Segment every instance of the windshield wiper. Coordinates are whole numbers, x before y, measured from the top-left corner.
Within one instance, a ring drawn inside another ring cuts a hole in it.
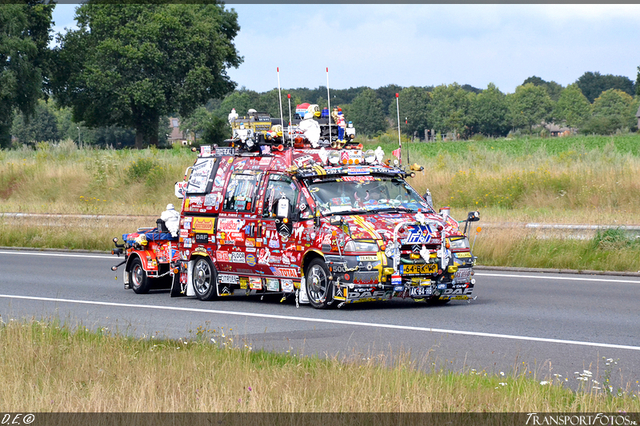
[[[402,212],[413,213],[416,211],[414,210],[406,207],[400,206],[396,206],[398,207],[386,207],[378,209],[372,210],[370,211],[381,212],[400,211]]]

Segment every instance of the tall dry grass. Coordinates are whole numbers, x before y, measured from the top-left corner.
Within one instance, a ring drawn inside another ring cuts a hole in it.
[[[106,150],[78,149],[72,142],[58,145],[39,144],[37,150],[22,149],[2,152],[0,159],[0,212],[58,213],[105,214],[160,214],[168,204],[176,201],[174,194],[174,183],[182,179],[185,169],[194,163],[195,154],[185,150],[164,150],[150,149],[137,151],[127,150]]]
[[[137,339],[118,337],[103,328],[94,333],[82,327],[75,331],[55,323],[36,321],[26,323],[10,322],[0,326],[0,377],[4,378],[0,392],[0,405],[15,411],[92,412],[486,412],[614,412],[621,410],[636,412],[640,410],[636,392],[626,390],[618,396],[594,388],[595,384],[586,381],[581,391],[573,392],[565,387],[566,381],[556,376],[543,381],[525,373],[494,377],[474,370],[456,373],[433,370],[433,359],[412,360],[409,354],[394,354],[392,359],[382,355],[372,359],[325,359],[255,351],[224,331],[199,328],[190,340]]]

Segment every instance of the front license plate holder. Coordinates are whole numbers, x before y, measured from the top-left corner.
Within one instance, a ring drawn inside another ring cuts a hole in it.
[[[419,275],[432,274],[437,273],[438,265],[434,263],[435,264],[429,264],[407,265],[403,265],[403,269],[402,273],[405,275]]]
[[[428,296],[432,295],[432,290],[431,286],[417,286],[415,287],[411,287],[410,290],[410,297],[421,297]]]

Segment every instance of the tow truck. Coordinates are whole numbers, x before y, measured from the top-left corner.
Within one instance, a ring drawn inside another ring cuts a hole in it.
[[[479,220],[479,212],[470,212],[465,220],[459,223],[450,216],[448,207],[437,211],[405,181],[415,173],[385,158],[382,149],[365,149],[352,138],[340,141],[328,133],[313,144],[294,126],[283,127],[266,115],[256,114],[233,123],[234,136],[219,146],[201,146],[193,165],[186,170],[183,181],[176,183],[175,192],[182,205],[173,234],[160,219],[154,228],[142,228],[122,236],[122,244],[114,237],[115,248],[112,253],[125,259],[111,270],[123,266],[124,287],[138,293],[146,293],[155,288],[169,289],[171,297],[192,296],[205,301],[234,296],[255,296],[274,294],[295,298],[296,305],[307,303],[318,309],[363,302],[407,298],[433,305],[451,301],[473,299],[475,257],[472,253],[467,232],[470,223]],[[252,132],[237,132],[249,128]]]

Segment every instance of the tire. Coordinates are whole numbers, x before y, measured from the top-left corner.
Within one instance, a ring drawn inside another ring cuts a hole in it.
[[[312,260],[305,270],[306,290],[310,304],[317,309],[324,309],[328,308],[333,299],[333,284],[329,279],[330,273],[324,261],[317,258]]]
[[[217,274],[212,263],[208,257],[199,257],[195,262],[192,275],[192,282],[194,290],[198,299],[204,301],[210,301],[217,297]]]
[[[129,280],[130,286],[136,294],[145,294],[149,292],[150,287],[150,280],[147,275],[146,271],[143,269],[141,260],[137,256],[131,263],[129,273]]]

